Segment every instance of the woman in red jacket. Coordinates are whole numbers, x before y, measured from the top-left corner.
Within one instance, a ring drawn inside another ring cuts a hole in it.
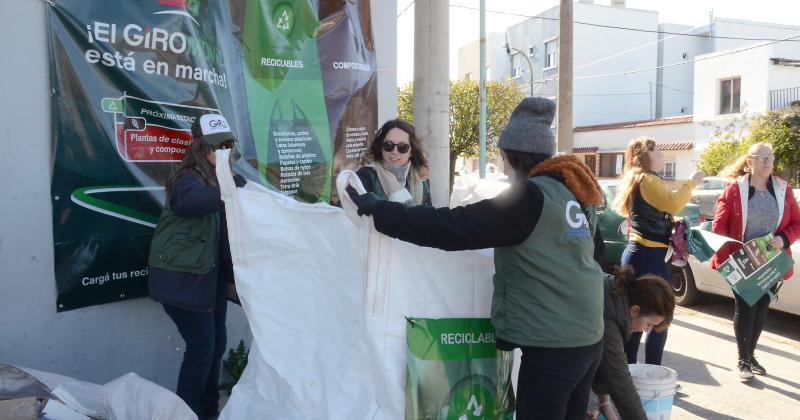
[[[743,242],[772,233],[774,237],[770,246],[790,252],[789,246],[800,236],[800,210],[788,183],[773,175],[774,152],[770,144],[758,143],[750,147],[747,153],[722,171],[721,175],[734,180],[728,184],[717,202],[712,229],[715,233]],[[764,375],[766,371],[753,356],[758,339],[763,329],[771,299],[767,293],[752,307],[734,293],[735,301],[734,328],[739,356],[738,367],[741,381],[745,382],[753,379],[753,373]],[[717,268],[733,252],[741,248],[740,244],[731,242],[722,247],[711,259],[712,268]],[[791,269],[785,276],[787,280],[793,274]]]

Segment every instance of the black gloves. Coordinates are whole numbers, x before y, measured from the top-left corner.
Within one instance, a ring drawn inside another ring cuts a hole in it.
[[[371,192],[363,194],[353,197],[353,202],[358,208],[357,212],[359,216],[365,215],[370,216],[372,215],[372,210],[376,202],[380,200],[378,196]]]

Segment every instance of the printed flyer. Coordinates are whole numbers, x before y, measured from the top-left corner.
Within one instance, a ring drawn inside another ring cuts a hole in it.
[[[751,306],[755,304],[759,299],[783,279],[785,274],[791,269],[794,263],[791,257],[784,250],[772,248],[769,244],[774,235],[770,234],[765,236],[753,239],[743,244],[741,249],[731,254],[728,259],[719,266],[717,270],[731,286],[735,293]]]

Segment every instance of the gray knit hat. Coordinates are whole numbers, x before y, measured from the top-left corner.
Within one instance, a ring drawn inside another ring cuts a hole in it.
[[[556,110],[556,104],[551,100],[540,97],[527,97],[522,100],[513,111],[507,125],[500,135],[497,146],[502,149],[531,153],[537,153],[551,155],[555,155],[555,138],[551,129]]]

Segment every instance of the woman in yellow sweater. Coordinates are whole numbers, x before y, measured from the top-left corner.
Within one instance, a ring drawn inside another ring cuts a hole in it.
[[[646,137],[640,137],[630,141],[625,152],[625,169],[621,179],[620,192],[615,200],[615,207],[620,214],[628,217],[630,228],[628,242],[621,259],[621,265],[631,265],[638,276],[652,274],[662,277],[671,283],[671,277],[665,259],[672,231],[673,215],[679,213],[691,197],[692,189],[703,180],[704,175],[703,171],[697,171],[678,190],[672,191],[656,173],[661,171],[665,168],[664,158],[654,139]],[[648,335],[646,344],[645,363],[660,365],[668,331],[659,332],[651,331]],[[636,363],[642,332],[632,334],[626,346],[628,363]]]

